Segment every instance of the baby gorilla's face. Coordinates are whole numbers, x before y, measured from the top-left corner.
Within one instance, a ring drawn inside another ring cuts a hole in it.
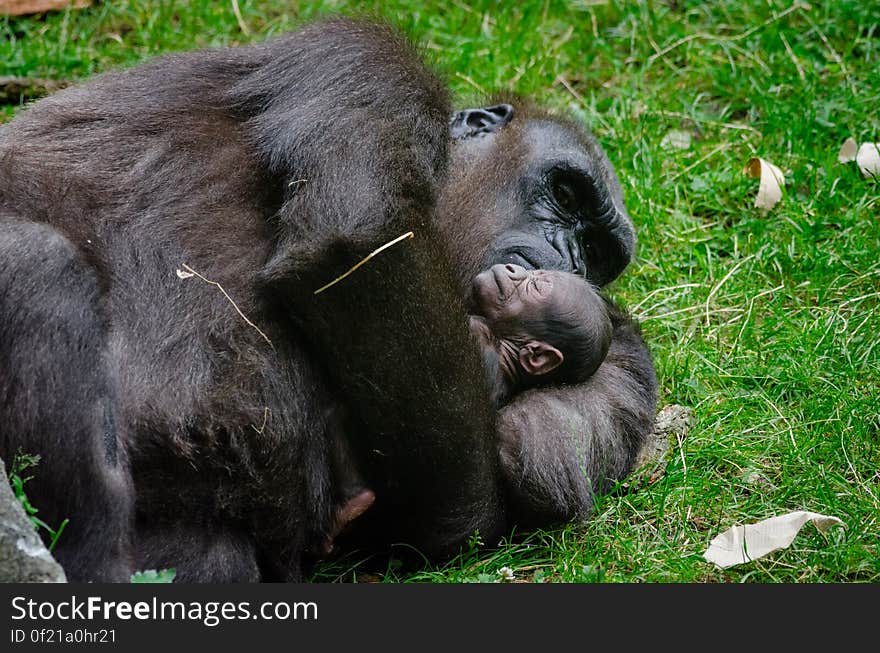
[[[476,313],[484,317],[496,337],[514,337],[523,335],[521,324],[526,323],[541,322],[549,309],[568,297],[579,297],[580,293],[572,286],[583,281],[572,275],[556,273],[548,270],[528,270],[515,264],[496,264],[475,277],[472,286],[473,297]]]

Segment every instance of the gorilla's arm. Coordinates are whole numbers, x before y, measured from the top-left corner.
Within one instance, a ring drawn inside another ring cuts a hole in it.
[[[476,529],[489,538],[503,527],[502,493],[491,403],[483,386],[481,362],[464,320],[465,307],[454,265],[432,220],[436,189],[446,175],[449,107],[444,86],[422,67],[418,57],[390,30],[349,21],[335,21],[298,33],[296,53],[309,52],[307,62],[283,56],[266,64],[232,91],[248,118],[271,174],[284,180],[284,198],[275,218],[282,236],[261,274],[262,282],[293,310],[294,318],[359,424],[352,444],[366,480],[376,495],[376,509],[392,514],[390,537],[403,537],[430,553],[450,553]],[[314,293],[376,249],[411,230],[415,236],[394,245],[321,293]]]
[[[639,449],[652,428],[657,399],[657,379],[649,353],[636,324],[612,308],[613,338],[606,358],[593,377],[580,386],[536,389],[520,395],[500,412],[497,427],[501,450],[501,462],[507,482],[512,521],[523,526],[544,525],[551,522],[587,518],[592,514],[595,495],[630,472]]]

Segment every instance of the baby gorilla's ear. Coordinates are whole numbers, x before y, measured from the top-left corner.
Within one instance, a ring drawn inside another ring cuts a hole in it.
[[[560,366],[564,359],[563,354],[557,349],[548,343],[541,341],[531,341],[520,348],[518,356],[520,364],[527,374],[534,376],[539,376],[548,374]]]

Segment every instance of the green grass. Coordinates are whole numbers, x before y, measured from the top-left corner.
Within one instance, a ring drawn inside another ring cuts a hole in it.
[[[593,521],[532,535],[492,551],[473,549],[446,566],[406,575],[391,564],[378,575],[383,580],[477,581],[499,579],[501,567],[510,567],[516,579],[554,581],[775,582],[880,582],[880,182],[863,179],[853,164],[838,165],[835,155],[846,136],[880,142],[880,4],[858,0],[819,0],[806,5],[776,0],[696,2],[386,2],[260,3],[239,1],[249,35],[243,34],[228,2],[99,3],[94,9],[0,23],[0,73],[77,79],[116,66],[127,66],[164,51],[262,40],[330,11],[383,14],[421,41],[462,102],[495,89],[513,89],[584,117],[618,166],[629,208],[641,231],[638,258],[612,291],[641,319],[661,376],[662,402],[693,406],[696,421],[682,448],[674,450],[665,479],[637,492],[601,498]],[[731,570],[719,571],[700,557],[711,539],[726,527],[800,509],[835,515],[847,524],[824,535],[807,525],[789,549]],[[752,207],[758,184],[741,173],[751,156],[765,157],[786,171],[786,196],[766,216]],[[317,570],[319,580],[362,578],[368,566],[354,556]],[[671,129],[691,131],[692,148],[668,152],[660,147],[661,136]]]

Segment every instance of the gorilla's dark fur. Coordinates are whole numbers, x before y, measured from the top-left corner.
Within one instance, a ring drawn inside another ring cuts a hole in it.
[[[133,569],[175,567],[180,581],[299,580],[305,553],[333,521],[332,433],[343,427],[376,500],[374,528],[387,542],[404,540],[440,556],[454,551],[477,528],[488,543],[512,525],[588,516],[596,490],[627,473],[653,418],[657,386],[649,355],[634,325],[614,312],[614,337],[606,361],[584,386],[528,391],[495,416],[483,384],[481,361],[467,330],[465,296],[473,274],[492,263],[508,261],[579,271],[601,286],[620,274],[633,252],[634,236],[613,170],[599,147],[577,127],[515,100],[510,111],[458,113],[451,140],[448,92],[406,42],[385,26],[341,19],[318,23],[260,46],[167,56],[125,72],[107,74],[38,102],[0,130],[0,455],[9,464],[18,450],[43,456],[28,494],[45,522],[70,521],[55,552],[72,580],[126,580]],[[409,230],[415,233],[322,294],[312,293],[374,249]],[[201,276],[180,278],[187,265]]]

